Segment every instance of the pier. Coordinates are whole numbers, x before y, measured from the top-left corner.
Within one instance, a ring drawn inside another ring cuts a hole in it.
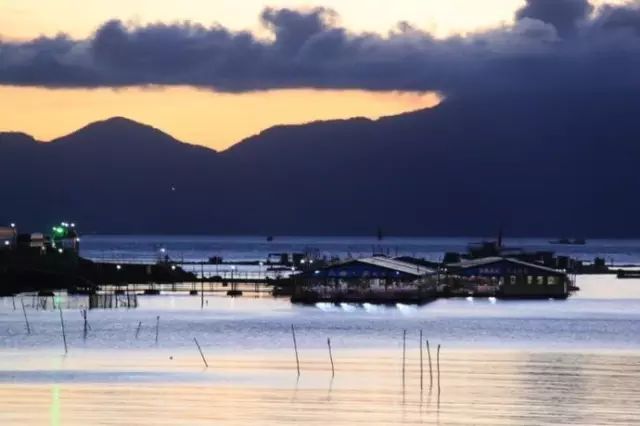
[[[163,247],[155,247],[143,257],[125,259],[112,252],[110,258],[105,251],[99,259],[81,257],[79,251],[80,238],[74,224],[64,223],[54,228],[51,238],[41,234],[21,235],[12,227],[8,234],[11,238],[0,251],[0,294],[10,295],[27,292],[37,292],[44,295],[56,290],[65,290],[73,294],[158,295],[165,293],[187,293],[194,296],[210,293],[237,297],[249,292],[258,295],[288,296],[292,302],[306,304],[323,303],[423,304],[440,297],[489,297],[515,299],[564,299],[576,290],[571,272],[578,270],[601,274],[610,271],[603,259],[597,259],[587,270],[583,264],[565,256],[556,256],[550,251],[530,251],[504,246],[500,240],[469,245],[467,253],[444,253],[441,262],[406,256],[394,257],[382,254],[364,257],[340,259],[334,254],[306,248],[303,252],[287,253],[271,253],[263,259],[226,260],[219,256],[186,259],[182,256],[173,256]],[[621,272],[619,278],[636,277],[637,272]]]

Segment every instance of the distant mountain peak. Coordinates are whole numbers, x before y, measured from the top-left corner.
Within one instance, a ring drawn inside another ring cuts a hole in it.
[[[132,119],[122,116],[112,116],[112,117],[96,122],[97,123],[130,123],[140,125],[144,125]]]
[[[116,127],[127,128],[141,128],[152,129],[157,131],[161,131],[150,125],[136,121],[132,119],[122,116],[115,116],[90,123],[83,127],[84,128]]]
[[[146,130],[164,134],[168,136],[169,135],[154,127],[122,116],[115,116],[102,120],[93,122],[86,125],[73,133],[77,133],[89,131],[139,131]]]
[[[35,144],[39,142],[32,136],[22,132],[8,131],[6,132],[0,132],[0,144],[8,144],[6,143],[15,144]]]
[[[93,122],[70,134],[54,140],[51,143],[58,145],[74,145],[79,144],[95,146],[102,146],[111,148],[116,147],[158,147],[159,145],[184,144],[170,135],[152,126],[135,121],[126,117],[116,116],[104,120]]]

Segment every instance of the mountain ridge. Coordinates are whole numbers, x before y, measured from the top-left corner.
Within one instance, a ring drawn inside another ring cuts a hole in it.
[[[145,145],[124,153],[105,141],[106,149],[79,144],[27,144],[16,153],[0,146],[0,155],[12,159],[0,171],[0,178],[13,184],[0,187],[0,198],[5,206],[0,216],[37,229],[64,216],[95,232],[158,233],[372,235],[379,226],[394,235],[492,235],[501,224],[510,235],[547,236],[569,235],[615,237],[640,236],[640,224],[620,217],[640,216],[640,201],[629,195],[640,188],[640,173],[635,165],[640,158],[640,125],[635,118],[640,112],[640,96],[628,92],[606,96],[589,93],[543,93],[494,94],[491,98],[481,97],[447,99],[437,107],[373,120],[359,118],[315,122],[304,125],[275,126],[218,153],[204,148],[158,142],[176,139],[147,126],[144,133],[153,136]]]
[[[154,126],[121,116],[113,116],[108,118],[91,122],[67,134],[45,141],[38,140],[33,136],[25,132],[19,131],[0,131],[0,144],[4,139],[13,141],[30,139],[40,145],[57,146],[79,143],[95,143],[95,138],[99,139],[99,142],[104,143],[105,133],[108,138],[108,143],[118,143],[125,139],[129,140],[134,139],[140,139],[141,134],[143,137],[143,141],[152,137],[158,138],[153,143],[174,143],[209,150],[215,152],[219,152],[212,148],[179,140],[170,134]]]

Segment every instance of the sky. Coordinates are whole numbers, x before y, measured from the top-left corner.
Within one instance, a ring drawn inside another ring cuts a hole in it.
[[[221,150],[272,125],[357,116],[378,117],[435,105],[443,97],[482,89],[511,90],[516,87],[597,86],[605,79],[620,84],[635,80],[628,65],[635,30],[640,33],[638,1],[615,0],[423,0],[313,0],[242,0],[0,0],[0,111],[0,130],[24,131],[43,141],[61,136],[90,122],[116,115],[125,116],[160,128],[183,140]],[[620,64],[616,69],[600,68],[600,58],[606,55],[606,62]],[[593,73],[574,74],[586,63],[593,65]]]

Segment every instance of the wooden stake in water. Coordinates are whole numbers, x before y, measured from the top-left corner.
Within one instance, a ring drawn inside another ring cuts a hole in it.
[[[295,330],[293,324],[291,326],[292,335],[294,346],[295,354],[296,358],[297,370],[298,376],[300,376],[300,368],[298,351],[297,347],[297,343],[296,339]]]
[[[142,324],[140,320],[136,331],[135,338],[138,339],[139,334],[141,327]]]
[[[83,309],[82,314],[84,322],[83,335],[84,339],[86,339],[87,335],[88,328],[87,317],[87,311]]]
[[[15,296],[12,296],[13,309],[15,312],[16,308],[15,301]]]
[[[65,329],[64,324],[63,315],[61,307],[59,307],[60,318],[61,322],[62,335],[65,349],[65,354],[68,353],[68,352]]]
[[[156,331],[155,340],[156,344],[158,343],[159,327],[160,316],[157,316],[156,327]]]
[[[402,369],[402,376],[403,386],[405,382],[406,360],[406,333],[407,333],[406,329],[404,330],[403,331],[403,350]]]
[[[437,351],[437,365],[438,383],[438,391],[440,391],[440,350],[441,346],[442,345],[438,344]]]
[[[430,379],[430,389],[432,386],[433,379],[432,368],[432,361],[431,359],[429,342],[427,339],[426,344],[427,348],[429,365]]]
[[[421,328],[420,333],[420,344],[419,342],[420,350],[420,385],[421,391],[423,388],[423,349],[422,345],[423,341],[423,331]]]
[[[26,312],[25,305],[24,307],[24,302],[21,298],[21,302],[24,316],[27,329],[27,333],[30,335],[31,333],[30,326]]]
[[[194,336],[194,340],[195,344],[196,344],[201,356],[206,368],[208,368],[208,364],[206,359],[198,342],[196,338]]]
[[[330,338],[328,338],[327,341],[329,353],[330,361],[331,362],[332,376],[333,378],[335,375],[334,363],[333,361],[331,343]]]

